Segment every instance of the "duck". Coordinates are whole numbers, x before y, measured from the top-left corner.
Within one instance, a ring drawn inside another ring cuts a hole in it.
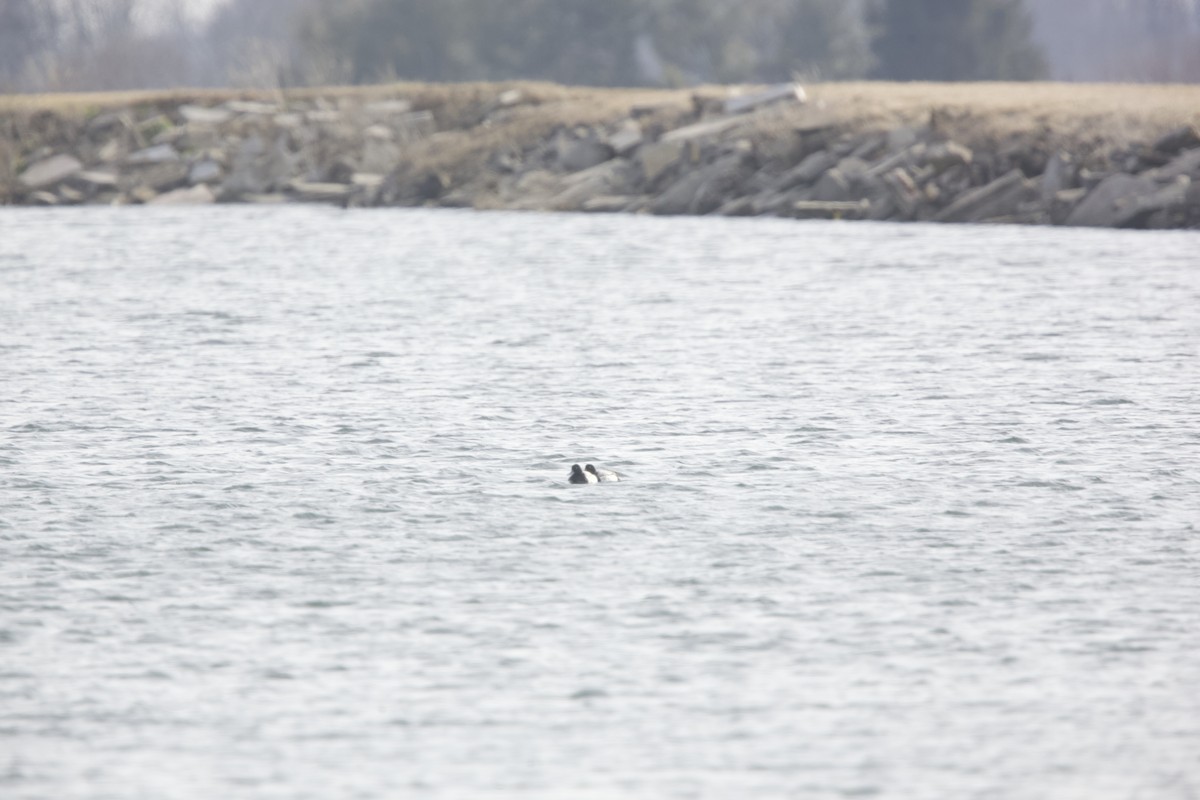
[[[602,468],[598,468],[591,464],[587,464],[584,468],[585,473],[595,477],[597,482],[617,482],[621,480],[621,476],[616,472]]]
[[[600,477],[593,472],[586,471],[578,464],[574,464],[571,468],[570,474],[568,479],[570,484],[579,484],[596,483],[600,482]]]

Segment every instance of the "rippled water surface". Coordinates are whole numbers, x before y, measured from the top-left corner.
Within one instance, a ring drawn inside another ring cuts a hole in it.
[[[1200,782],[1200,236],[1188,234],[462,213],[209,208],[0,212],[0,796],[7,798],[996,798],[1197,798]],[[627,482],[578,487],[565,482],[573,462],[594,462],[627,474]]]

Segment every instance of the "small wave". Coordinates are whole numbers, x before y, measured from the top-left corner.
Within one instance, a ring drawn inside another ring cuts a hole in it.
[[[1029,481],[1025,481],[1015,484],[1021,488],[1046,488],[1058,491],[1082,491],[1083,487],[1078,486],[1064,480],[1033,480]]]

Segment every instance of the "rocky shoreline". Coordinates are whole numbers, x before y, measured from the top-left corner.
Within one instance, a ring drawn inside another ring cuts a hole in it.
[[[540,86],[399,87],[383,93],[308,93],[293,96],[152,98],[101,108],[0,107],[0,204],[36,206],[318,202],[350,207],[435,206],[493,209],[1023,224],[1162,229],[1200,229],[1200,129],[1189,120],[1141,140],[1116,141],[1083,131],[1058,131],[1045,122],[1000,134],[972,122],[971,110],[938,105],[903,120],[847,120],[798,85],[739,91],[711,88],[690,93],[577,90]]]

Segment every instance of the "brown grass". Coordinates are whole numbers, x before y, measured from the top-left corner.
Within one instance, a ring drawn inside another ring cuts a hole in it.
[[[825,113],[838,124],[888,127],[926,122],[934,110],[955,118],[974,118],[991,134],[1001,135],[1047,128],[1067,136],[1099,132],[1117,139],[1146,139],[1186,124],[1200,125],[1200,86],[1183,85],[1024,83],[844,83],[815,85],[808,89],[811,103],[805,112]]]
[[[1200,124],[1200,86],[1185,85],[1018,83],[870,83],[821,83],[806,87],[811,101],[802,114],[829,120],[833,124],[887,126],[925,121],[935,108],[990,119],[999,132],[1043,126],[1077,130],[1100,122],[1137,133],[1186,124]],[[451,107],[489,100],[506,89],[517,88],[539,105],[559,105],[560,110],[584,113],[588,116],[623,113],[634,105],[688,106],[692,95],[717,97],[738,88],[710,86],[689,90],[619,89],[562,86],[543,82],[443,84],[403,83],[357,87],[323,87],[268,91],[186,89],[159,91],[45,94],[0,96],[0,112],[49,110],[63,115],[142,105],[211,104],[231,99],[281,100],[322,98],[362,102],[389,97],[404,97],[414,100],[418,107]]]

